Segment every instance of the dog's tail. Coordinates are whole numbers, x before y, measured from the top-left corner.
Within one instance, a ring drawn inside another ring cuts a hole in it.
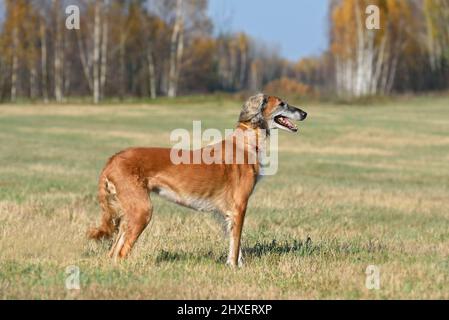
[[[88,238],[98,240],[111,238],[115,231],[117,230],[118,226],[117,220],[119,208],[115,205],[118,203],[116,195],[116,191],[115,187],[107,178],[103,170],[100,177],[98,188],[98,199],[101,207],[102,213],[101,223],[100,226],[92,228],[88,231]]]

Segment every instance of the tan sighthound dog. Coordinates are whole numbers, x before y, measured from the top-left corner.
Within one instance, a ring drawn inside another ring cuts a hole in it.
[[[292,132],[297,132],[297,127],[290,120],[302,121],[308,115],[303,111],[289,105],[277,97],[258,94],[247,100],[240,114],[236,132],[250,133],[256,137],[256,143],[251,143],[249,139],[239,139],[233,134],[215,145],[221,147],[226,152],[220,153],[223,163],[207,163],[203,162],[190,164],[183,163],[175,164],[171,158],[171,148],[131,148],[120,152],[110,158],[102,172],[99,179],[98,196],[102,211],[102,221],[100,226],[89,231],[89,237],[95,239],[108,238],[118,231],[109,255],[114,259],[126,257],[136,241],[151,219],[153,210],[152,204],[149,196],[151,192],[158,194],[178,204],[198,210],[218,212],[226,219],[230,238],[230,247],[227,263],[233,266],[241,263],[241,234],[249,198],[261,173],[260,154],[260,145],[272,129],[280,128]],[[243,151],[244,161],[224,161],[227,151],[226,146],[232,146],[232,159],[236,160],[237,151]],[[204,149],[187,151],[191,157]],[[248,161],[253,156],[257,161]]]

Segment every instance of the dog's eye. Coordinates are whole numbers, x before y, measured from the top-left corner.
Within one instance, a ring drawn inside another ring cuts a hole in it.
[[[286,105],[284,104],[286,103],[282,102],[278,105],[282,107]]]

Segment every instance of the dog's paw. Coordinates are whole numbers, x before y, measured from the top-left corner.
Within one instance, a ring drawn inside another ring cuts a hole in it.
[[[241,254],[238,260],[238,267],[243,267],[244,263],[244,259],[242,255]]]
[[[228,266],[232,268],[236,267],[235,266],[235,265],[229,258],[226,262],[226,266]]]
[[[243,267],[244,263],[244,261],[242,257],[241,256],[238,260],[237,264],[232,261],[229,258],[226,262],[226,265],[232,268]]]

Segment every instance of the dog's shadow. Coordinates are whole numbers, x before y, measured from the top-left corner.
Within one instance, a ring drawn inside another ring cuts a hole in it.
[[[293,254],[303,256],[312,254],[318,247],[313,244],[310,238],[304,241],[295,239],[290,241],[278,241],[275,239],[270,240],[272,241],[256,242],[253,246],[247,247],[243,247],[242,250],[244,257],[252,257],[259,258],[266,255],[277,254],[275,255]]]
[[[319,249],[319,246],[313,244],[310,238],[306,240],[302,240],[280,241],[273,239],[270,241],[257,242],[251,246],[242,248],[242,253],[244,258],[249,260],[256,259],[269,255],[279,255],[292,254],[302,256],[306,256],[311,255]],[[201,253],[168,251],[162,249],[156,257],[156,263],[170,262],[188,260],[194,260],[198,261],[203,260],[215,260],[216,263],[223,263],[227,258],[226,254],[222,254],[218,255],[212,251],[209,251]]]

